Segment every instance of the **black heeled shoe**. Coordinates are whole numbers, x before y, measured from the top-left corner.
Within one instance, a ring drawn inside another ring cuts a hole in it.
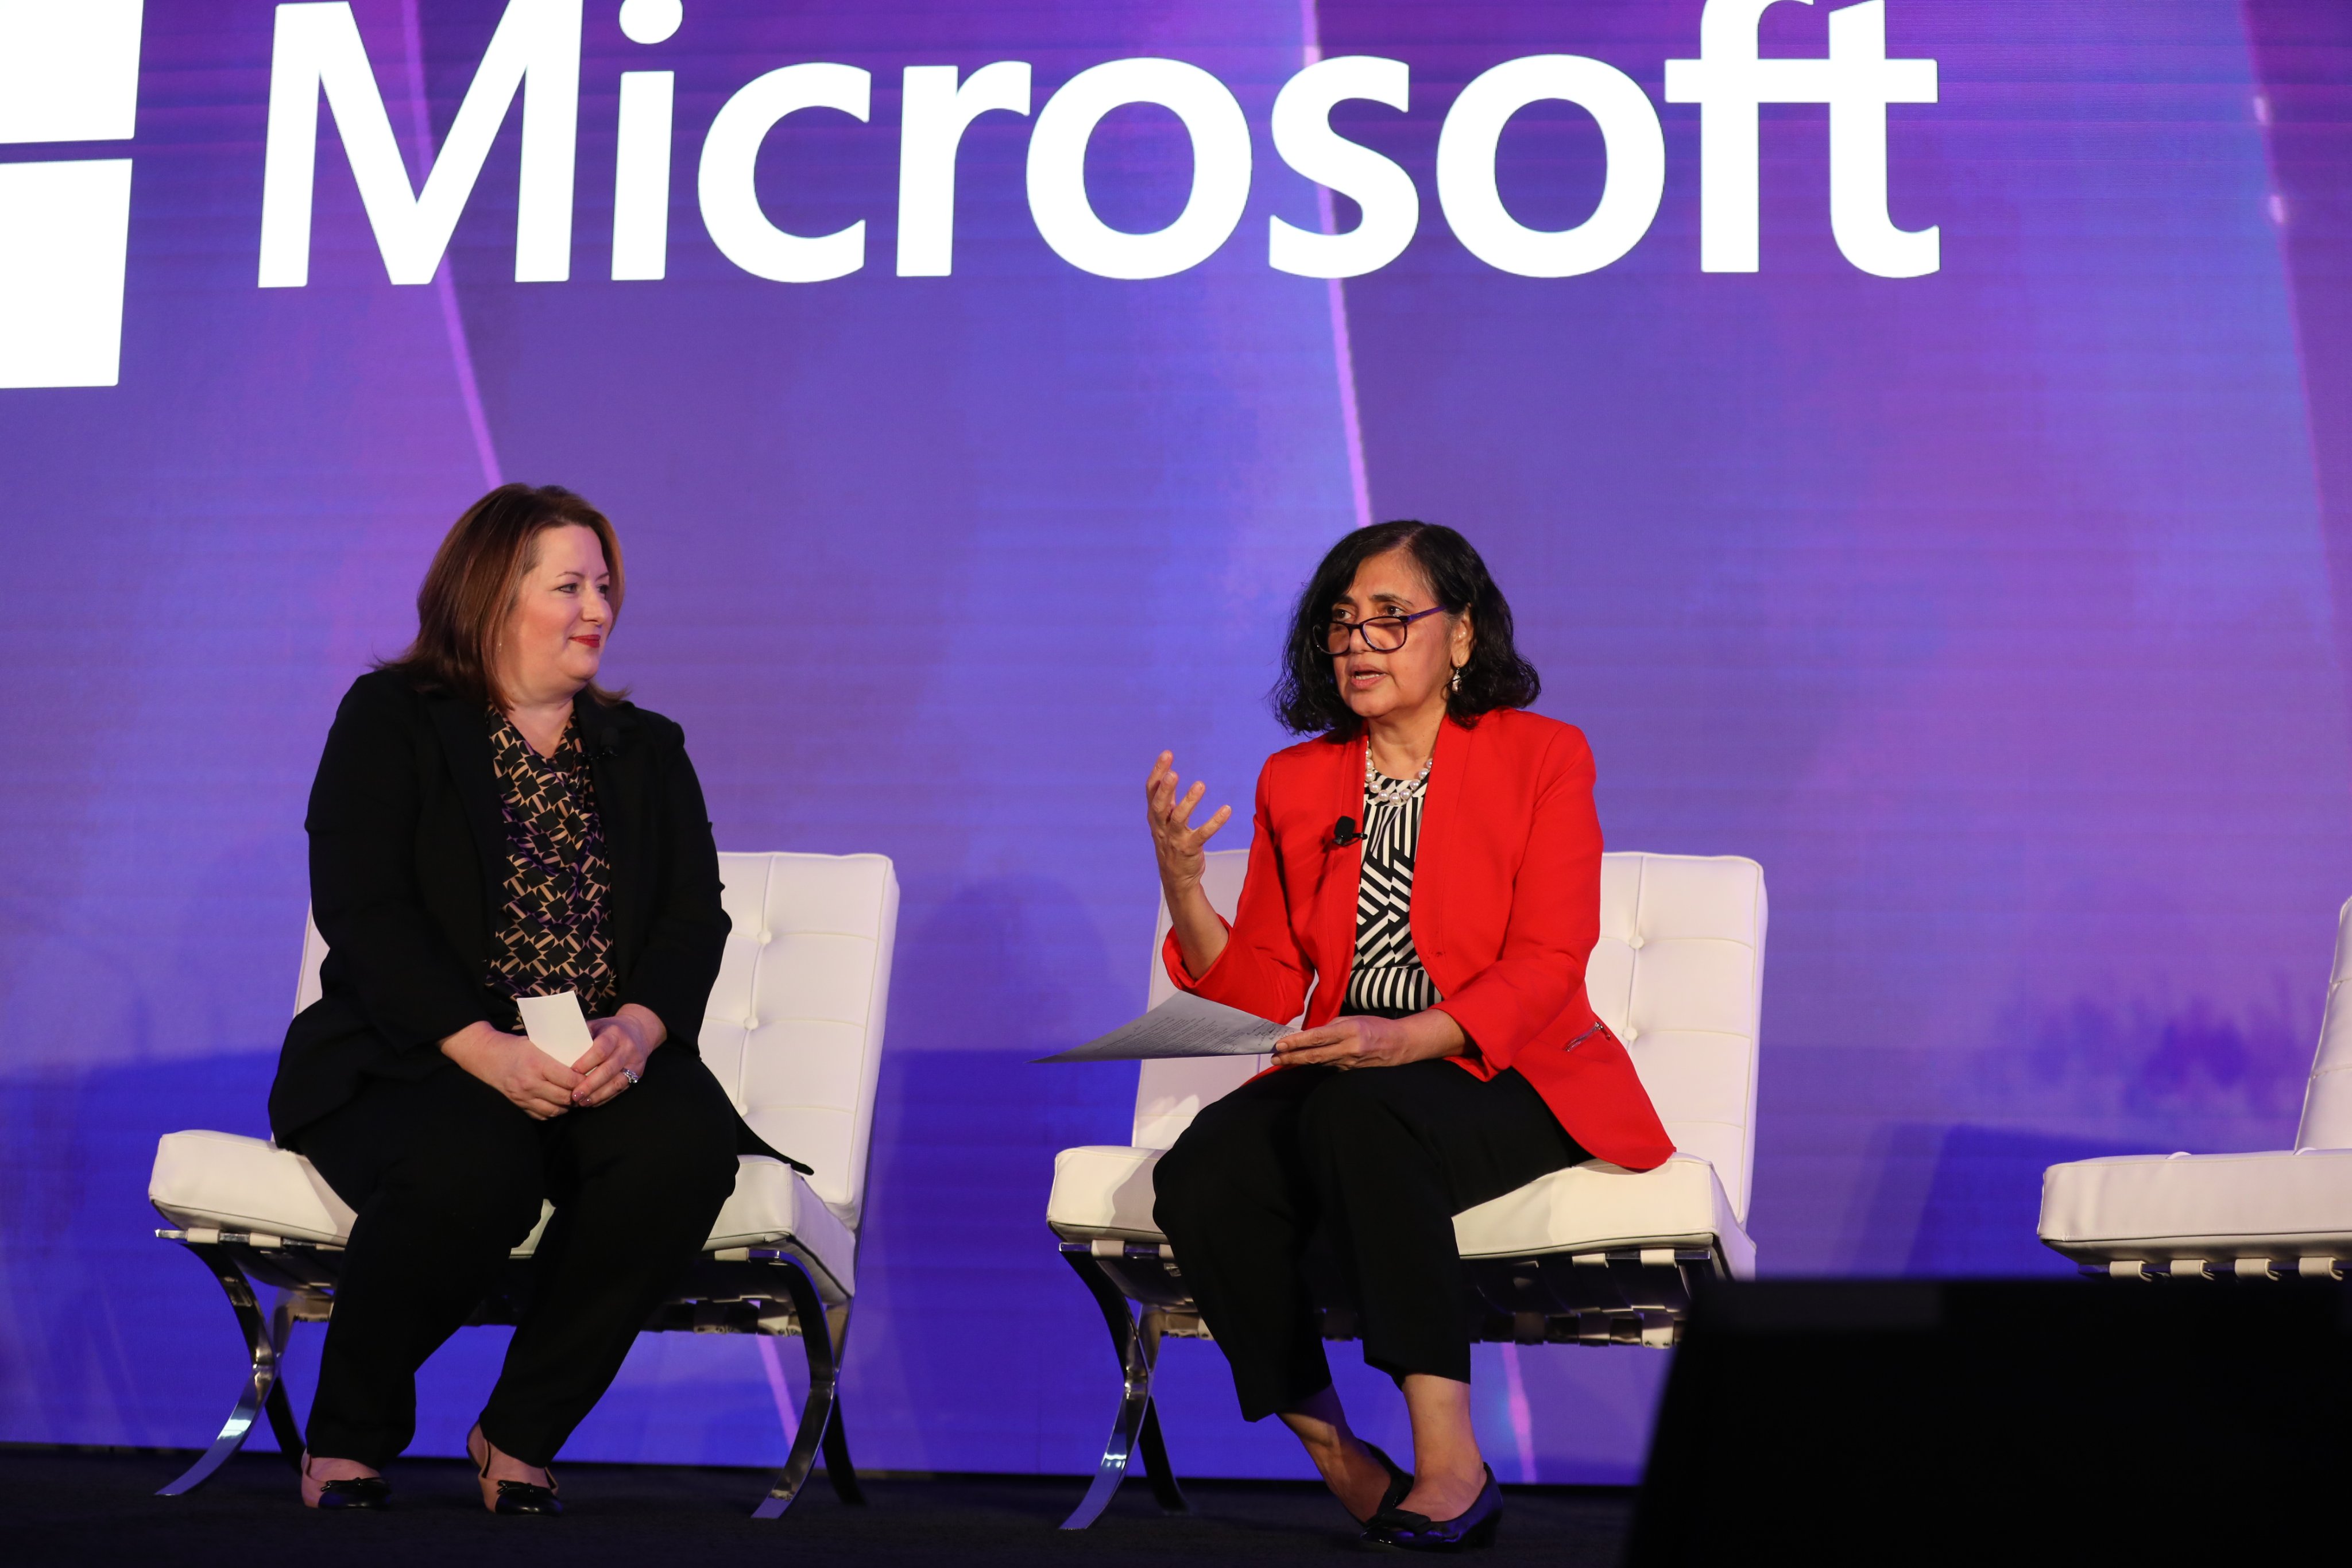
[[[1398,1507],[1386,1508],[1367,1525],[1363,1539],[1370,1544],[1407,1551],[1443,1552],[1492,1544],[1503,1512],[1500,1488],[1488,1466],[1483,1488],[1471,1507],[1456,1518],[1439,1521]]]
[[[1362,1446],[1379,1461],[1390,1477],[1390,1482],[1375,1511],[1373,1519],[1395,1508],[1412,1490],[1413,1477],[1398,1465],[1377,1445],[1366,1442]],[[1369,1527],[1370,1519],[1356,1521],[1360,1525]]]
[[[388,1508],[391,1490],[387,1481],[381,1476],[315,1480],[310,1472],[311,1457],[305,1451],[300,1460],[300,1474],[306,1485],[314,1484],[320,1489],[315,1502],[306,1499],[308,1506],[319,1509],[373,1511]]]
[[[512,1479],[499,1479],[496,1483],[495,1499],[484,1499],[488,1511],[500,1515],[559,1516],[563,1511],[551,1467],[547,1485]],[[492,1447],[478,1424],[467,1439],[470,1459],[473,1439],[479,1436],[482,1443],[482,1455],[477,1461],[479,1479],[488,1480]]]

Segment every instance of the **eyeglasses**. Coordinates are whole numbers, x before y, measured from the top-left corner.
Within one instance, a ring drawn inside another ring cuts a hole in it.
[[[1357,634],[1360,632],[1366,647],[1371,652],[1395,652],[1405,645],[1411,622],[1443,612],[1443,605],[1409,615],[1383,615],[1355,622],[1334,618],[1325,628],[1323,641],[1327,653],[1336,657],[1349,652]]]

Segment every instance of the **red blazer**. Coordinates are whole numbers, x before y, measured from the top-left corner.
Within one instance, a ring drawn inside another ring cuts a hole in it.
[[[1514,1067],[1535,1087],[1571,1136],[1599,1158],[1637,1171],[1660,1166],[1674,1149],[1622,1043],[1595,1017],[1585,993],[1585,963],[1599,934],[1599,881],[1602,840],[1591,796],[1595,765],[1579,729],[1525,711],[1504,709],[1465,727],[1448,719],[1439,733],[1415,860],[1410,923],[1420,959],[1471,1045],[1455,1061],[1483,1080]],[[1226,947],[1202,976],[1189,974],[1171,933],[1163,959],[1176,986],[1267,1019],[1320,1025],[1339,1016],[1354,956],[1361,845],[1328,848],[1337,818],[1363,816],[1364,738],[1347,743],[1313,739],[1273,755],[1260,773],[1247,873]]]

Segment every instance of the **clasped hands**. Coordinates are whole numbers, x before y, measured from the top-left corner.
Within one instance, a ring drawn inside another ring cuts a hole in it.
[[[641,1077],[650,1054],[665,1040],[667,1031],[657,1016],[642,1005],[625,1002],[612,1017],[590,1020],[592,1046],[568,1068],[543,1053],[524,1036],[507,1033],[482,1020],[440,1041],[442,1052],[536,1120],[550,1120],[572,1109],[602,1105],[626,1090],[634,1077]]]
[[[1274,1060],[1277,1066],[1328,1065],[1344,1069],[1391,1066],[1463,1054],[1468,1040],[1457,1022],[1444,1011],[1432,1009],[1398,1019],[1366,1016],[1344,1016],[1326,1024],[1282,1037],[1275,1042]]]

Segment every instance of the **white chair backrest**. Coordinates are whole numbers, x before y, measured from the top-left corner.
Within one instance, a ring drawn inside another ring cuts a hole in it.
[[[721,853],[722,903],[733,924],[700,1033],[701,1056],[746,1121],[768,1144],[814,1167],[808,1185],[855,1231],[862,1210],[898,903],[898,889],[891,860],[878,854],[833,855],[779,853]],[[297,1011],[320,996],[319,966],[327,949],[313,923],[308,925]]]
[[[779,852],[720,854],[724,907],[734,924],[700,1036],[702,1056],[751,1127],[773,1147],[814,1167],[808,1186],[854,1230],[862,1212],[899,897],[893,862],[882,854],[830,855]]]
[[[1131,1137],[1132,1146],[1170,1149],[1202,1105],[1216,1100],[1267,1067],[1268,1056],[1252,1056],[1145,1061],[1140,1065]],[[1213,909],[1232,920],[1246,870],[1247,849],[1208,852],[1202,885]],[[1163,898],[1160,905],[1151,954],[1146,1007],[1156,1007],[1175,993],[1160,955],[1171,924]]]
[[[1767,904],[1761,865],[1743,856],[1704,857],[1615,852],[1602,858],[1600,939],[1587,964],[1587,991],[1592,1009],[1623,1042],[1675,1148],[1706,1158],[1714,1167],[1738,1219],[1746,1224],[1750,1193]]]
[[[298,1015],[321,998],[320,968],[329,948],[315,925],[315,921],[306,906],[305,936],[294,1011]]]
[[[2296,1148],[2327,1149],[2352,1148],[2352,900],[2339,909],[2339,925],[2323,1021],[2296,1139]]]
[[[1588,964],[1588,996],[1596,1011],[1624,1042],[1676,1148],[1712,1163],[1738,1218],[1745,1223],[1750,1186],[1767,904],[1760,865],[1744,857],[1696,857],[1615,852],[1602,857],[1601,939]],[[1264,1067],[1265,1057],[1141,1063],[1132,1140],[1138,1146],[1169,1148],[1199,1109]],[[1212,852],[1202,883],[1213,905],[1230,918],[1246,864],[1246,850]],[[1154,1006],[1172,991],[1158,954],[1170,923],[1163,906],[1154,944],[1150,1004]],[[2346,1065],[2352,1068],[2352,1002],[2347,1002]]]

